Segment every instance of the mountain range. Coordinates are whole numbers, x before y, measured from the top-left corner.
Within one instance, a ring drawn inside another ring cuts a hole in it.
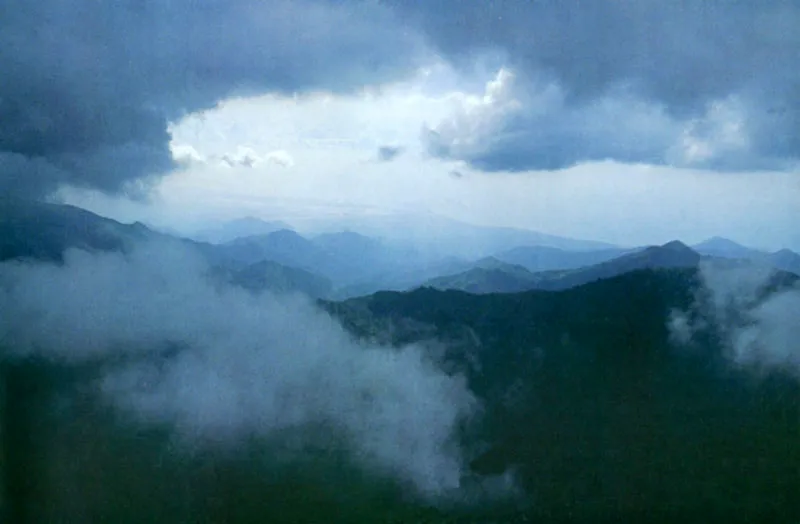
[[[539,271],[495,257],[434,257],[416,266],[395,247],[350,231],[307,238],[287,229],[215,245],[158,234],[139,224],[125,225],[69,206],[6,204],[0,217],[0,260],[31,258],[59,261],[68,246],[95,251],[125,251],[141,239],[180,243],[209,260],[213,275],[252,291],[300,292],[317,298],[316,304],[369,349],[378,343],[397,348],[413,343],[451,374],[460,373],[482,408],[453,438],[464,451],[470,480],[490,479],[505,472],[511,474],[519,496],[467,506],[434,506],[409,498],[402,490],[347,467],[339,455],[312,450],[309,461],[288,465],[269,454],[277,448],[248,444],[245,449],[180,455],[166,430],[130,431],[93,394],[102,372],[121,363],[114,359],[80,367],[61,361],[28,359],[5,364],[3,418],[6,453],[0,467],[7,479],[27,478],[10,493],[55,515],[74,510],[109,522],[262,522],[267,508],[271,522],[672,522],[699,518],[733,522],[794,522],[800,515],[796,500],[800,481],[799,424],[800,384],[790,372],[751,369],[730,362],[729,329],[696,305],[704,299],[700,260],[721,258],[677,241],[609,255],[608,246],[595,255],[555,253],[571,267]],[[373,281],[392,275],[418,278],[427,271],[455,271],[436,285],[468,288],[439,290],[429,285],[405,291],[381,291],[345,300],[332,300],[334,278]],[[779,270],[749,306],[764,314],[780,306],[774,321],[794,319],[793,302],[767,303],[798,288],[798,275]],[[668,321],[676,311],[692,311],[698,326],[689,345],[676,344]],[[43,497],[42,484],[68,477],[60,497]],[[794,252],[780,252],[746,259],[793,264]],[[369,265],[380,265],[384,273],[369,275]],[[733,256],[730,267],[745,263]]]
[[[531,245],[547,246],[565,250],[582,251],[598,250],[617,247],[607,243],[589,240],[576,239],[518,228],[473,225],[429,212],[398,213],[375,214],[346,217],[330,217],[318,222],[308,222],[299,231],[312,235],[328,232],[349,231],[384,240],[387,245],[403,248],[412,246],[423,255],[434,258],[449,256],[471,259],[481,258],[520,246]]]
[[[265,235],[274,232],[287,229],[292,229],[290,225],[282,221],[265,221],[255,217],[249,216],[224,222],[215,227],[201,230],[189,235],[192,239],[203,242],[207,242],[216,244],[229,242],[241,237],[260,235]]]
[[[790,494],[800,487],[797,414],[800,386],[790,375],[767,375],[756,381],[746,370],[727,363],[725,347],[711,321],[696,337],[702,341],[695,351],[675,347],[665,320],[673,310],[692,307],[701,278],[696,267],[667,269],[641,269],[557,292],[543,291],[478,295],[459,291],[422,288],[407,292],[382,292],[341,302],[322,302],[348,329],[366,339],[400,346],[436,338],[445,342],[444,360],[464,375],[485,403],[486,417],[478,432],[490,444],[475,451],[472,467],[487,474],[514,469],[527,493],[535,493],[536,503],[530,514],[547,522],[647,521],[670,522],[687,515],[712,514],[735,522],[763,518],[784,522],[797,512]],[[784,273],[780,287],[796,285],[798,276]]]
[[[494,255],[497,259],[510,264],[520,265],[533,272],[576,269],[608,261],[642,248],[625,249],[621,248],[611,248],[583,251],[574,251],[539,245],[521,245],[509,250],[503,251]]]
[[[743,246],[731,240],[720,237],[714,237],[694,246],[695,250],[702,254],[721,258],[747,260],[782,270],[800,274],[800,255],[788,249],[782,249],[772,253]]]
[[[772,254],[748,248],[729,240],[716,237],[690,248],[677,241],[665,245],[625,249],[602,245],[602,249],[573,251],[545,245],[522,245],[486,257],[471,259],[449,253],[433,255],[423,247],[406,244],[397,244],[351,231],[323,233],[307,238],[290,229],[281,229],[263,234],[243,236],[218,244],[180,238],[154,231],[140,223],[123,224],[72,206],[40,203],[24,203],[5,199],[0,202],[0,260],[18,257],[58,259],[67,247],[95,250],[125,250],[138,240],[157,239],[163,242],[176,242],[196,250],[215,267],[224,269],[228,279],[251,289],[295,290],[317,298],[332,297],[343,299],[384,290],[400,291],[426,286],[442,289],[459,289],[477,293],[510,292],[538,289],[559,290],[646,267],[693,267],[703,257],[745,260],[800,274],[800,255],[785,249]],[[221,231],[269,230],[284,224],[249,218],[219,227]],[[509,235],[542,238],[513,230]],[[587,244],[577,241],[577,247],[586,248]],[[487,232],[478,228],[479,238]],[[451,221],[443,221],[450,228]]]
[[[127,225],[108,219],[74,206],[25,202],[8,198],[0,198],[0,261],[12,258],[60,259],[64,251],[70,247],[92,250],[118,250],[127,247],[132,242],[149,239],[158,235],[139,223]]]
[[[593,265],[572,269],[531,272],[523,267],[504,263],[494,259],[485,259],[476,263],[475,267],[458,274],[439,277],[426,282],[424,286],[440,289],[456,289],[473,293],[498,293],[534,290],[563,290],[598,280],[612,277],[636,270],[653,268],[696,267],[703,257],[681,242],[674,241],[661,246],[653,246],[633,251],[613,259]]]

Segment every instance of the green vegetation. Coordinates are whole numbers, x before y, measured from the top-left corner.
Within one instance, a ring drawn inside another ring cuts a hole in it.
[[[45,361],[15,361],[5,365],[3,473],[12,522],[190,522],[195,523],[354,522],[640,522],[721,519],[731,522],[788,522],[799,516],[796,499],[800,484],[800,384],[778,373],[757,376],[728,364],[713,326],[699,334],[695,345],[679,348],[671,343],[665,322],[674,308],[686,310],[695,299],[698,277],[695,269],[638,270],[568,290],[481,295],[424,288],[405,293],[385,292],[342,302],[318,301],[357,337],[398,346],[410,343],[426,344],[453,373],[463,373],[485,408],[459,435],[472,475],[485,478],[512,471],[523,497],[475,505],[432,505],[394,483],[351,465],[346,447],[319,438],[331,434],[314,427],[234,447],[192,448],[176,442],[169,427],[144,429],[109,407],[93,391],[108,361],[76,368]],[[775,286],[794,282],[796,277],[783,274]],[[299,439],[301,454],[286,447]]]
[[[800,388],[796,382],[779,374],[755,378],[745,370],[735,370],[721,357],[721,347],[712,330],[700,334],[700,343],[683,349],[671,345],[665,321],[673,308],[686,309],[694,299],[697,275],[692,269],[638,271],[563,292],[533,292],[499,295],[472,295],[462,292],[421,289],[406,293],[384,293],[325,306],[361,337],[378,338],[389,331],[392,343],[399,344],[428,339],[433,332],[449,336],[452,343],[446,361],[456,365],[478,358],[479,367],[459,365],[486,403],[486,414],[475,434],[490,446],[471,463],[478,472],[497,473],[512,468],[534,503],[533,515],[593,522],[604,519],[679,518],[686,516],[714,515],[731,519],[786,519],[798,510],[794,501],[800,485]]]

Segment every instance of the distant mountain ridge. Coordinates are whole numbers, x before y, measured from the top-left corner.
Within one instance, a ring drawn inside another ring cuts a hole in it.
[[[325,298],[329,297],[333,287],[329,279],[305,270],[280,264],[269,260],[263,260],[238,271],[232,272],[227,280],[233,284],[256,293],[267,291],[277,294],[300,293],[315,299]]]
[[[331,280],[337,286],[348,285],[386,271],[398,270],[416,260],[415,253],[409,249],[404,250],[384,245],[382,241],[351,232],[328,233],[309,239],[292,230],[281,230],[265,235],[242,237],[219,246],[220,250],[233,260],[246,264],[251,264],[261,260],[270,260],[283,264],[296,267],[322,275]]]
[[[123,250],[133,242],[155,238],[162,238],[167,236],[150,230],[141,223],[123,224],[111,219],[101,217],[84,209],[73,206],[47,203],[38,203],[2,198],[0,202],[0,261],[15,258],[28,258],[50,260],[60,260],[65,250],[72,247],[93,251]]]
[[[285,222],[279,220],[275,221],[267,221],[250,216],[224,222],[215,228],[205,229],[188,236],[196,240],[218,244],[229,242],[238,238],[257,235],[263,235],[282,230],[293,229],[290,225]]]
[[[139,223],[125,224],[95,214],[78,207],[56,204],[15,201],[0,198],[0,262],[12,259],[29,259],[61,262],[66,249],[74,248],[97,252],[126,251],[142,241],[155,241],[178,244],[199,254],[208,262],[213,276],[254,291],[299,292],[315,298],[328,297],[332,286],[329,280],[313,273],[260,258],[244,263],[219,246],[177,237],[154,231]]]
[[[501,262],[491,267],[476,267],[455,275],[440,277],[427,282],[422,286],[438,289],[455,289],[475,293],[503,293],[536,290],[563,290],[598,280],[612,277],[636,270],[652,268],[685,268],[697,266],[703,257],[681,242],[673,241],[661,246],[647,247],[595,265],[571,270],[555,270],[532,273],[521,266],[515,266]]]
[[[533,272],[553,270],[561,270],[576,269],[608,261],[641,248],[628,249],[618,248],[612,248],[589,251],[571,251],[547,246],[534,245],[530,246],[520,246],[499,253],[493,256],[505,262],[522,266]]]
[[[701,257],[727,255],[730,261],[748,260],[800,275],[800,255],[787,249],[772,253],[759,252],[719,237],[697,245],[700,249],[717,255],[699,253],[680,242],[635,249],[608,248],[592,251],[570,251],[556,247],[526,245],[500,251],[496,255],[471,259],[454,255],[431,255],[425,248],[396,244],[353,231],[328,232],[307,238],[288,228],[259,235],[240,237],[219,245],[180,238],[154,231],[142,224],[124,224],[72,206],[0,199],[0,260],[23,257],[58,260],[68,246],[101,251],[128,249],[135,242],[151,239],[179,243],[200,253],[213,265],[232,273],[241,272],[241,282],[253,287],[287,289],[294,287],[315,297],[335,297],[341,299],[370,294],[380,290],[406,290],[425,285],[439,289],[461,289],[476,293],[513,292],[535,289],[561,290],[646,267],[693,267]],[[266,227],[277,225],[244,218],[245,223]],[[734,258],[733,254],[747,254],[748,258]]]
[[[800,254],[785,248],[772,253],[743,246],[729,239],[721,237],[713,237],[694,246],[695,250],[702,254],[730,259],[744,259],[763,264],[785,271],[800,274]]]
[[[388,246],[416,246],[419,251],[435,256],[454,256],[475,259],[488,256],[523,245],[535,245],[548,246],[566,250],[591,251],[618,247],[611,244],[597,241],[576,239],[519,228],[475,225],[431,213],[395,213],[386,215],[357,216],[337,219],[330,218],[315,225],[310,225],[306,227],[319,233],[346,230],[385,240]]]
[[[722,258],[751,258],[767,254],[758,250],[746,247],[727,238],[715,236],[697,244],[692,247],[699,253],[705,255],[714,256]]]

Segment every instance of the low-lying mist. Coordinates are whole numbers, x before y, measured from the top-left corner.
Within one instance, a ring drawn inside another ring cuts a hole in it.
[[[328,439],[318,433],[321,427],[334,440],[345,442],[351,459],[363,468],[414,486],[421,495],[438,496],[458,490],[465,473],[457,437],[459,428],[479,406],[463,378],[447,374],[417,346],[395,349],[367,346],[353,339],[338,323],[303,297],[257,296],[210,279],[204,259],[182,246],[150,242],[125,253],[92,253],[75,249],[66,252],[64,263],[5,262],[0,267],[0,345],[10,358],[36,357],[68,364],[104,362],[104,374],[98,385],[101,395],[122,413],[133,415],[143,424],[169,424],[177,440],[195,446],[235,445],[249,438],[271,439],[295,429],[315,427],[315,439]]]
[[[800,284],[796,283],[773,292],[768,289],[775,283],[776,270],[756,264],[734,266],[714,261],[707,261],[700,264],[699,273],[701,285],[696,294],[695,302],[689,311],[674,311],[669,321],[670,333],[677,342],[685,344],[691,343],[699,331],[712,324],[720,334],[728,357],[735,365],[766,371],[779,370],[800,376]]]

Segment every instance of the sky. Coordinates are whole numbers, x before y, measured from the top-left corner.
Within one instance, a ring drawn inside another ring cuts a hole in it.
[[[427,2],[302,0],[298,2],[242,0],[156,3],[96,3],[83,0],[28,2],[1,0],[0,68],[8,74],[0,89],[0,190],[28,198],[57,197],[106,215],[186,231],[216,221],[248,215],[282,220],[370,213],[431,213],[483,225],[501,225],[628,245],[665,242],[677,238],[693,243],[718,234],[755,247],[800,249],[800,3],[795,1],[707,2],[598,1],[594,3],[436,0]]]

